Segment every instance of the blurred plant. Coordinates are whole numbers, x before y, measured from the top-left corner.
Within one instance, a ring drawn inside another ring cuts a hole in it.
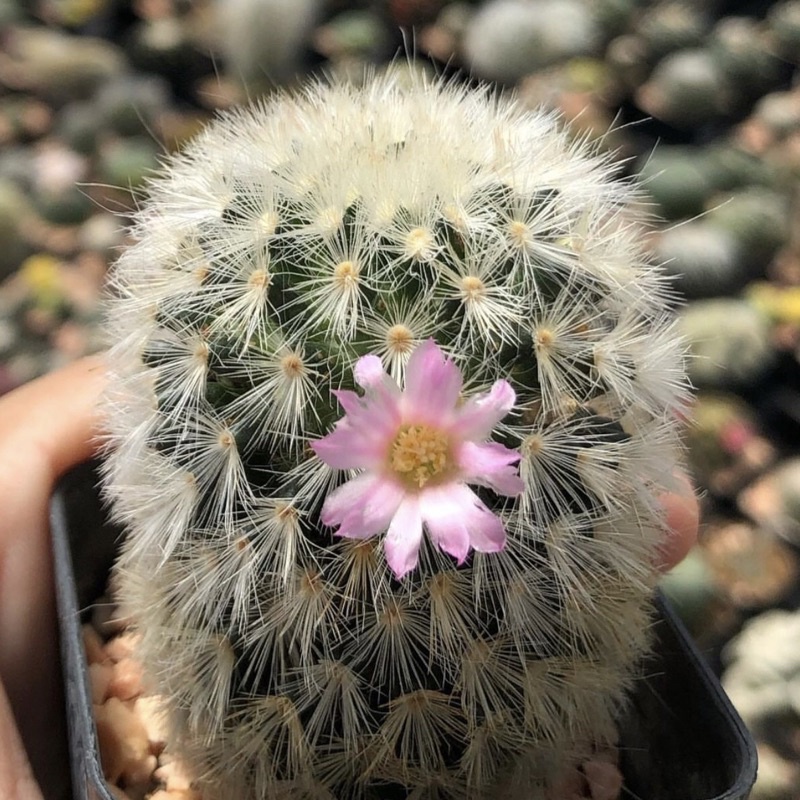
[[[215,0],[215,15],[219,40],[218,44],[230,77],[241,83],[250,97],[300,78],[304,67],[303,55],[310,43],[312,31],[319,20],[323,5],[322,0]]]
[[[775,350],[770,337],[770,326],[766,317],[745,300],[734,298],[715,298],[690,302],[680,313],[680,329],[688,344],[691,358],[688,363],[688,372],[692,383],[701,388],[739,388],[753,384],[774,364]]]
[[[717,495],[731,497],[747,482],[773,462],[776,456],[775,450],[760,433],[755,414],[748,405],[734,395],[711,392],[699,392],[693,403],[690,423],[686,427],[685,436],[688,452],[688,458],[694,478],[701,488],[709,489]]]
[[[464,63],[480,77],[511,83],[536,70],[578,56],[594,55],[601,45],[601,31],[591,12],[589,4],[583,0],[489,0],[476,11],[467,24],[462,45]]]

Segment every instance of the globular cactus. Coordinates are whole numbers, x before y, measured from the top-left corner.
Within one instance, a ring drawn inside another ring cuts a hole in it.
[[[363,88],[322,85],[226,116],[210,127],[154,181],[135,228],[136,241],[117,264],[110,319],[112,387],[106,404],[111,443],[105,487],[129,532],[118,567],[121,601],[140,633],[139,656],[170,711],[172,748],[188,760],[207,798],[541,797],[577,760],[616,737],[615,720],[648,642],[649,603],[662,524],[658,493],[670,484],[677,451],[674,410],[685,402],[681,346],[667,311],[665,280],[643,255],[633,187],[617,178],[612,163],[571,140],[551,116],[525,111],[510,101],[421,78],[400,82],[391,77],[369,80]]]
[[[699,388],[720,389],[753,386],[775,365],[777,354],[768,316],[759,309],[756,304],[745,299],[724,297],[697,300],[686,305],[680,313],[680,329],[688,344],[691,358],[688,363],[688,374],[693,384]]]
[[[462,45],[464,61],[478,76],[511,84],[533,72],[571,58],[597,54],[602,42],[602,31],[592,12],[591,4],[581,0],[489,0],[472,17],[466,27]]]
[[[283,85],[295,79],[305,71],[304,55],[314,26],[320,16],[322,4],[319,0],[221,0],[213,5],[216,27],[219,32],[219,46],[232,79],[242,84],[248,92],[267,91],[273,87]]]

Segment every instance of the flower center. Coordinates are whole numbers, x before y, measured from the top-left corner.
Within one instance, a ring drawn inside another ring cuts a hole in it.
[[[390,467],[403,479],[414,486],[421,488],[431,480],[445,471],[449,465],[450,442],[447,436],[438,429],[425,425],[404,425],[400,429],[392,445],[390,456]]]

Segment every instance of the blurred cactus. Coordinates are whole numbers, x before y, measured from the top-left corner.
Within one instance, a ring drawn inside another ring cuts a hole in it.
[[[137,189],[142,187],[147,177],[155,171],[159,154],[159,147],[149,138],[139,136],[109,140],[102,145],[99,151],[98,176],[105,183],[123,189]]]
[[[784,76],[783,62],[771,49],[762,26],[758,21],[744,17],[725,17],[715,25],[708,45],[729,85],[735,89],[728,94],[732,104],[730,110],[734,113],[745,111],[762,95],[779,84]]]
[[[709,197],[715,189],[710,170],[710,165],[701,149],[679,145],[666,145],[657,148],[640,160],[638,174],[648,194],[657,204],[659,215],[668,219],[675,220],[697,215],[703,210]]]
[[[734,395],[707,391],[698,393],[692,406],[691,420],[685,431],[685,438],[688,450],[688,460],[695,480],[699,486],[719,494],[729,496],[757,471],[762,470],[775,458],[772,449],[760,436],[754,412],[748,405]]]
[[[774,738],[783,734],[797,736],[800,730],[800,652],[796,646],[800,632],[800,611],[772,610],[747,623],[740,634],[729,643],[723,654],[728,665],[723,677],[723,684],[745,722],[756,736],[775,746],[781,743]],[[760,790],[756,790],[758,795],[764,797]],[[796,789],[796,781],[790,785]]]
[[[780,213],[783,202],[776,193],[750,187],[767,186],[776,179],[775,172],[770,166],[733,144],[723,140],[705,146],[691,145],[662,145],[639,159],[638,173],[648,193],[657,204],[659,215],[673,221],[699,215],[711,205],[723,205],[731,201],[731,197],[717,198],[713,196],[736,189],[748,190],[734,202],[734,207],[741,207],[750,196],[761,197],[767,194],[766,207],[772,209],[771,218]],[[775,222],[768,227],[775,229]],[[727,219],[724,214],[719,220]]]
[[[38,309],[51,313],[56,313],[60,311],[64,303],[64,294],[61,281],[60,266],[58,260],[47,254],[38,253],[29,257],[20,265],[19,274],[20,279],[26,289],[32,305]]]
[[[721,593],[714,576],[700,548],[696,548],[661,580],[660,587],[684,623],[695,638],[702,638],[708,631],[715,607],[719,605],[721,598]]]
[[[611,163],[576,144],[546,115],[452,85],[384,77],[359,88],[321,86],[225,117],[211,126],[155,181],[135,227],[137,242],[118,261],[110,318],[112,386],[106,408],[111,444],[105,487],[129,533],[119,565],[121,600],[140,633],[139,655],[170,713],[172,746],[191,764],[207,797],[541,797],[594,744],[615,740],[615,718],[648,640],[648,609],[662,524],[658,494],[671,484],[676,455],[676,411],[686,400],[680,346],[666,310],[666,281],[644,258],[630,186],[615,178]]]
[[[752,186],[715,198],[713,206],[705,217],[708,223],[731,233],[737,240],[742,258],[754,275],[763,275],[775,254],[788,239],[790,227],[788,211],[790,206],[784,194],[766,187]]]
[[[23,234],[23,225],[26,218],[30,213],[29,204],[25,196],[12,181],[0,177],[0,281],[13,272],[22,260],[29,252],[29,247]]]
[[[103,84],[93,99],[95,111],[93,115],[95,125],[123,136],[131,136],[148,134],[152,135],[157,127],[159,116],[169,104],[169,91],[165,82],[156,76],[130,76],[126,75]]]
[[[747,274],[744,270],[737,240],[732,232],[709,223],[702,218],[667,229],[658,237],[654,249],[657,260],[664,265],[667,272],[675,277],[675,287],[687,298],[694,299],[732,293],[742,288],[747,279]]]
[[[796,65],[800,63],[800,2],[796,0],[786,0],[771,6],[766,17],[769,33],[775,43],[776,50],[781,57]]]
[[[365,70],[365,66],[379,60],[385,53],[389,44],[389,39],[383,21],[374,8],[344,10],[314,32],[314,47],[335,65],[336,73],[356,83],[362,80]]]
[[[591,12],[590,5],[583,0],[490,0],[476,11],[467,26],[462,44],[465,63],[478,76],[511,84],[533,71],[573,57],[593,55],[601,45],[601,31]]]
[[[33,90],[55,103],[62,104],[71,99],[88,97],[104,82],[122,73],[125,67],[125,60],[114,46],[102,39],[84,36],[76,37],[52,29],[15,27],[8,34],[4,43],[6,57],[3,75],[6,83],[14,88]]]
[[[746,295],[749,301],[770,319],[777,323],[784,323],[795,327],[800,326],[800,286],[780,286],[766,282],[754,282],[748,286]]]
[[[697,48],[680,50],[666,56],[656,66],[647,82],[638,89],[636,99],[642,109],[656,118],[680,129],[693,129],[722,119],[728,110],[731,90],[725,79],[725,75],[719,63],[708,49]]]
[[[607,39],[623,34],[628,28],[640,4],[639,0],[593,0],[592,5],[592,13],[598,25]]]
[[[704,10],[680,0],[653,3],[640,17],[635,27],[635,33],[643,43],[647,61],[654,64],[670,53],[680,50],[697,47],[703,44],[711,24]]]
[[[766,317],[745,300],[730,298],[716,298],[689,303],[680,313],[680,329],[687,341],[691,357],[688,363],[688,372],[692,383],[699,387],[716,388],[739,387],[752,384],[766,372],[774,362],[775,352],[770,336],[770,327]]]
[[[251,96],[301,77],[304,66],[304,54],[309,45],[312,32],[321,15],[322,0],[216,0],[215,13],[218,24],[219,46],[229,75],[244,86]]]

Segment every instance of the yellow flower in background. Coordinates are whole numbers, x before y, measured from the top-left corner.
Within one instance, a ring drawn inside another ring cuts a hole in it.
[[[50,255],[42,253],[37,253],[24,260],[20,266],[19,273],[20,279],[28,291],[36,306],[47,308],[51,308],[59,303],[62,295],[60,263],[58,259]]]
[[[781,287],[765,282],[759,282],[751,285],[747,292],[747,297],[756,308],[773,320],[781,323],[800,324],[800,286]]]

